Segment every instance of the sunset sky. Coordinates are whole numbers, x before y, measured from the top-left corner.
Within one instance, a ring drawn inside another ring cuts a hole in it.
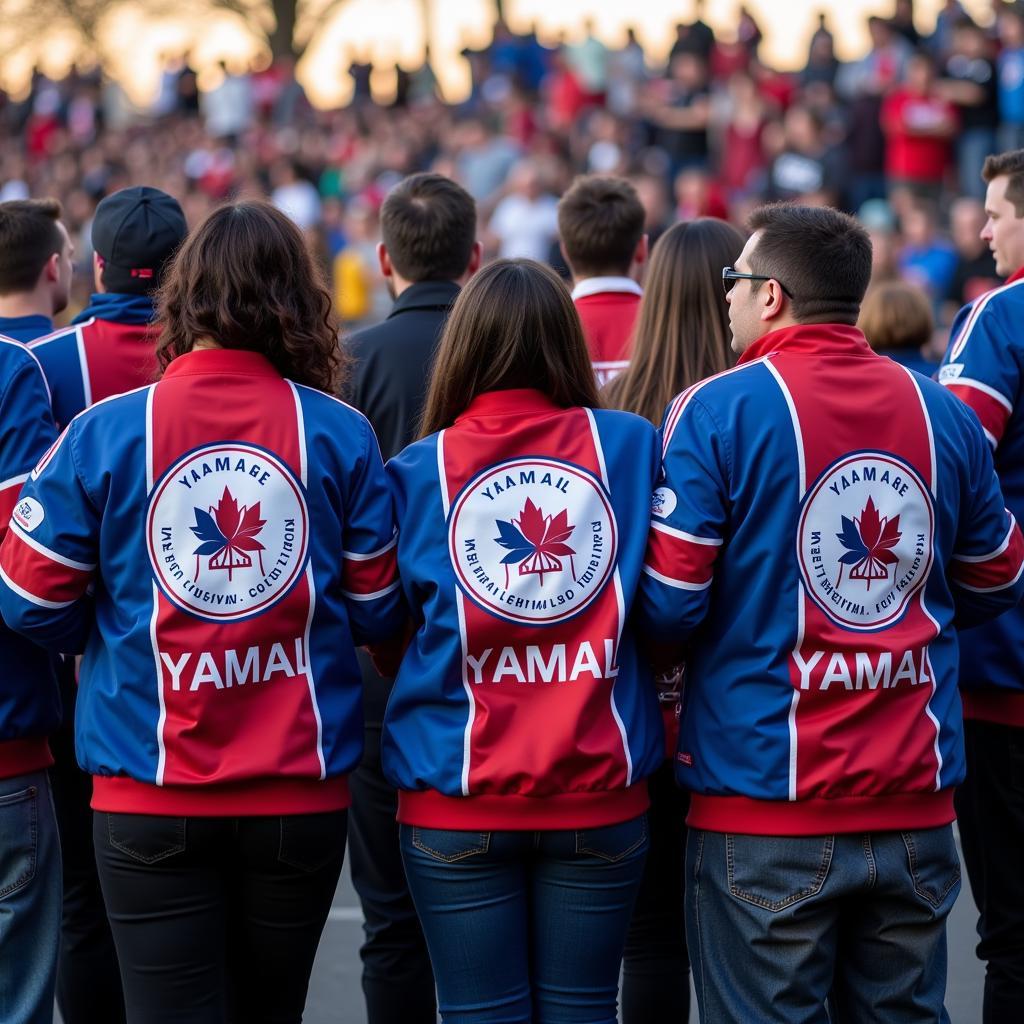
[[[299,68],[299,76],[314,104],[330,107],[346,100],[350,86],[344,71],[353,56],[370,54],[377,65],[415,67],[421,56],[424,37],[420,0],[348,0],[312,44]],[[171,18],[155,22],[145,15],[146,0],[140,0],[132,9],[110,23],[108,41],[118,56],[114,72],[137,102],[145,102],[157,84],[162,53],[192,50],[197,66],[209,69],[218,58],[226,58],[241,69],[258,55],[258,46],[236,18],[228,14],[203,19],[201,25]],[[626,24],[633,24],[652,61],[662,59],[671,43],[673,23],[693,17],[694,0],[644,0],[628,5],[619,0],[505,0],[512,27],[522,29],[536,22],[542,38],[552,43],[562,32],[578,36],[586,16],[594,17],[599,35],[610,45],[623,40]],[[841,59],[860,56],[868,46],[864,20],[870,14],[890,15],[892,0],[746,0],[766,35],[762,52],[770,62],[785,68],[801,67],[818,10],[827,9]],[[449,99],[462,98],[468,87],[468,70],[457,54],[467,44],[479,46],[487,40],[494,10],[492,0],[433,0],[433,24],[429,27],[434,65]],[[706,18],[718,30],[727,35],[735,22],[740,0],[706,0]],[[46,69],[57,74],[67,65],[68,42],[51,35],[37,50]],[[34,55],[26,52],[20,60],[7,60],[0,71],[0,83],[14,90],[24,83]],[[929,28],[942,0],[917,0],[918,25]],[[965,6],[981,18],[991,6],[983,0],[966,0]],[[386,90],[388,79],[384,73],[375,84]],[[622,8],[634,11],[627,18]]]

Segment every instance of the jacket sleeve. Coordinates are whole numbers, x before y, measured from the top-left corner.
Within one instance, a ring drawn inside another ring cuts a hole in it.
[[[353,476],[346,503],[343,544],[343,593],[355,643],[361,645],[390,638],[405,622],[405,610],[397,568],[397,539],[392,502],[379,449],[369,424],[364,419],[365,437],[364,452]]]
[[[699,624],[707,612],[714,565],[723,542],[727,519],[727,483],[726,464],[714,420],[697,399],[690,399],[664,445],[660,485],[654,492],[648,545],[639,588],[639,624],[650,636],[661,642],[681,644]]]
[[[57,436],[51,413],[49,395],[43,374],[36,360],[26,352],[0,394],[0,541],[6,536],[10,519],[23,485],[32,469],[53,444]]]
[[[979,419],[989,444],[995,449],[999,444],[1018,397],[1021,385],[1021,368],[1018,363],[1019,351],[1011,342],[1000,316],[1002,311],[997,305],[979,300],[958,315],[951,332],[951,341],[939,372],[939,382],[971,408]]]
[[[968,424],[969,463],[968,492],[962,505],[957,541],[949,569],[949,575],[956,607],[955,623],[959,629],[982,623],[1015,606],[1024,594],[1024,536],[1014,518],[1006,508],[994,467],[992,454],[974,421]]]
[[[81,481],[74,455],[77,422],[72,424],[44,457],[26,481],[10,521],[10,527],[0,549],[0,611],[9,626],[38,643],[64,653],[77,653],[83,650],[93,623],[93,603],[89,593],[96,569],[101,516]]]

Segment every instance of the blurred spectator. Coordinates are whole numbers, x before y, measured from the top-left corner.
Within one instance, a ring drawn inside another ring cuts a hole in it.
[[[235,140],[244,133],[251,123],[253,115],[253,98],[251,78],[248,74],[234,74],[229,71],[226,62],[220,61],[222,79],[216,87],[203,95],[201,105],[204,113],[207,134],[215,139]]]
[[[937,210],[934,203],[926,199],[917,199],[907,207],[902,219],[903,246],[899,254],[899,268],[904,279],[919,286],[935,304],[946,295],[953,279],[958,259],[954,245],[939,232]]]
[[[691,52],[682,51],[670,60],[670,76],[666,82],[652,82],[642,107],[654,128],[655,142],[667,153],[674,172],[693,166],[706,166],[708,159],[708,128],[710,116],[710,92],[707,79],[707,67],[703,58]]]
[[[599,101],[603,99],[607,86],[608,62],[608,51],[604,44],[594,35],[594,21],[588,18],[584,23],[584,39],[566,47],[566,57],[568,65],[574,73],[583,89],[593,101]]]
[[[720,179],[728,197],[746,195],[759,186],[766,164],[764,135],[771,118],[775,111],[773,106],[763,97],[752,77],[746,72],[738,72],[730,78],[726,100],[725,126],[720,145]]]
[[[921,37],[916,27],[914,17],[914,5],[913,0],[896,0],[894,14],[891,20],[892,27],[913,47],[917,47],[921,41]]]
[[[998,58],[998,97],[1000,126],[998,150],[1007,151],[1024,147],[1024,9],[1018,2],[1004,7],[999,12],[997,23],[999,40],[1001,48]]]
[[[356,105],[369,104],[372,100],[371,80],[374,68],[372,61],[364,58],[357,58],[350,63],[347,72],[353,83],[353,89],[352,102]]]
[[[983,199],[985,188],[980,173],[985,157],[995,149],[998,120],[998,88],[995,64],[989,56],[989,41],[983,29],[966,16],[954,25],[951,36],[952,50],[945,62],[937,93],[956,105],[959,118],[959,130],[956,136],[956,156],[960,192]]]
[[[668,64],[669,68],[677,56],[683,53],[695,54],[705,61],[709,61],[715,41],[714,32],[704,20],[704,0],[694,0],[694,21],[690,23],[678,23],[675,28],[676,36],[669,54]]]
[[[768,167],[765,197],[770,200],[793,200],[808,205],[839,205],[843,193],[842,172],[842,156],[824,142],[821,121],[815,113],[803,106],[795,105],[785,114],[782,147]]]
[[[944,297],[946,304],[943,311],[943,323],[950,324],[960,308],[1000,284],[1001,280],[996,271],[995,261],[987,243],[980,237],[987,218],[982,201],[971,197],[963,197],[954,201],[950,209],[950,230],[957,257],[955,269]]]
[[[295,162],[287,158],[277,161],[272,167],[270,173],[272,186],[271,201],[275,206],[290,217],[302,230],[307,231],[317,226],[320,221],[321,207],[320,195],[315,185],[300,174],[299,168]]]
[[[635,30],[631,25],[627,30],[626,41],[622,49],[611,51],[608,55],[607,104],[610,111],[619,116],[628,116],[633,113],[637,103],[640,91],[647,77],[646,59],[642,48],[636,36]]]
[[[814,33],[810,43],[807,62],[800,76],[801,85],[805,87],[814,82],[826,82],[833,85],[840,64],[835,54],[833,36],[827,27],[825,12],[820,12],[818,26]]]
[[[737,38],[740,44],[745,47],[751,57],[756,59],[763,35],[759,25],[747,7],[741,6],[739,10],[739,19],[737,29]]]
[[[938,359],[933,358],[930,348],[933,331],[933,317],[929,299],[919,288],[905,282],[891,281],[869,288],[862,305],[858,323],[872,349],[909,368],[931,377],[938,366]]]
[[[881,121],[886,137],[886,168],[891,189],[905,188],[917,193],[937,198],[950,162],[950,140],[957,128],[958,123],[955,107],[937,92],[934,63],[929,55],[919,50],[908,61],[905,83],[891,91],[882,104]]]
[[[557,232],[557,199],[546,189],[536,162],[532,160],[522,160],[510,173],[508,193],[496,206],[490,220],[488,231],[497,255],[501,257],[525,257],[545,262],[549,247]]]

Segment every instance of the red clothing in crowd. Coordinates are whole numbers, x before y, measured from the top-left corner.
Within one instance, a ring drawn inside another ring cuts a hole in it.
[[[952,104],[938,97],[924,96],[899,88],[884,99],[881,114],[882,126],[887,138],[886,159],[886,170],[888,177],[932,184],[941,184],[950,158],[950,136],[941,130],[951,119],[956,119],[956,109]]]
[[[643,291],[636,282],[626,277],[596,277],[580,281],[573,289],[572,296],[581,320],[592,362],[598,382],[602,386],[628,366],[632,343],[632,332]]]

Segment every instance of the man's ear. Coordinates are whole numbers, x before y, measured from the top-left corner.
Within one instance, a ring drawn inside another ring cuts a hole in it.
[[[61,252],[56,252],[49,257],[45,264],[42,272],[47,282],[55,282],[59,280],[60,276],[60,268]]]
[[[466,270],[466,277],[470,277],[478,271],[483,261],[483,244],[480,240],[476,240],[473,245]]]
[[[772,279],[765,282],[761,294],[765,297],[760,319],[764,321],[771,321],[781,315],[786,309],[786,296],[778,282]]]
[[[389,254],[386,247],[382,241],[377,246],[377,253],[380,271],[384,278],[391,278],[393,275],[393,269]]]

